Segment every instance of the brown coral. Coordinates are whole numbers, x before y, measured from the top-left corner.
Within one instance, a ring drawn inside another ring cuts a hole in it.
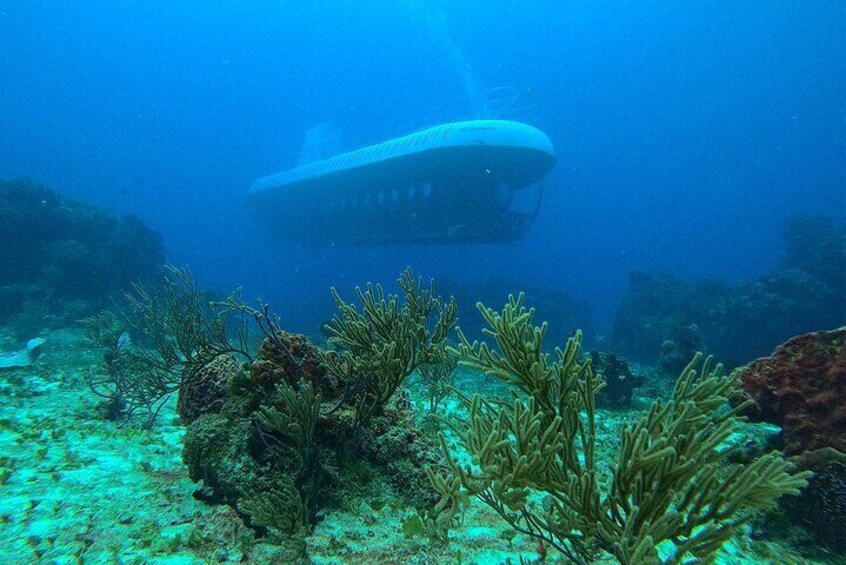
[[[760,417],[782,427],[786,453],[793,454],[828,447],[846,452],[846,347],[846,326],[835,330],[810,333],[792,338],[777,348],[772,355],[754,361],[742,374],[743,388],[756,402],[760,410]]]
[[[326,398],[335,398],[341,394],[343,386],[336,378],[328,374],[320,362],[317,348],[303,335],[283,331],[279,331],[275,339],[265,339],[262,343],[255,361],[252,365],[252,381],[267,390],[272,390],[276,383],[284,381],[291,385],[296,385],[300,378],[304,378],[311,382],[312,386]]]
[[[208,413],[215,413],[219,411],[227,396],[227,384],[230,378],[239,372],[240,366],[236,359],[230,355],[221,355],[216,357],[210,362],[196,370],[186,371],[183,376],[178,395],[177,409],[181,422],[186,425],[193,422],[202,415]]]

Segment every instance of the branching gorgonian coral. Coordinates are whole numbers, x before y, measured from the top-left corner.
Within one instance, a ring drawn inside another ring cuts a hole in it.
[[[458,511],[460,499],[474,495],[492,508],[514,528],[556,548],[574,563],[588,563],[605,551],[625,565],[681,563],[694,557],[699,562],[710,562],[721,545],[758,512],[772,508],[783,494],[795,494],[806,482],[807,474],[792,474],[791,464],[775,451],[746,464],[737,461],[741,446],[729,439],[737,429],[745,403],[728,404],[741,393],[737,374],[726,374],[697,357],[682,371],[669,402],[655,400],[645,415],[623,430],[619,456],[605,469],[596,461],[595,396],[601,385],[593,375],[589,362],[580,357],[581,334],[577,334],[552,356],[542,350],[547,325],[532,326],[533,310],[525,309],[522,295],[510,298],[501,314],[478,304],[497,347],[468,342],[464,335],[456,351],[462,363],[517,387],[510,401],[490,401],[477,396],[460,398],[469,412],[465,420],[448,422],[463,448],[472,456],[473,465],[462,467],[450,454],[442,440],[452,473],[432,482],[444,497],[441,506],[448,512]]]
[[[415,369],[424,364],[441,362],[443,350],[440,346],[456,324],[457,308],[454,298],[447,301],[435,295],[432,283],[427,288],[420,279],[415,279],[410,269],[406,269],[397,283],[404,294],[401,302],[398,295],[385,294],[381,285],[368,284],[365,289],[356,288],[360,310],[353,304],[344,302],[336,290],[331,290],[339,312],[326,327],[330,344],[339,349],[323,354],[323,362],[330,371],[346,381],[349,393],[345,396],[355,405],[357,425],[362,425],[381,410],[402,383]]]

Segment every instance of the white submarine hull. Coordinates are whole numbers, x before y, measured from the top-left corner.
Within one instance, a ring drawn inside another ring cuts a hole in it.
[[[255,181],[248,193],[250,203],[282,237],[291,241],[314,244],[343,245],[460,243],[506,242],[518,239],[533,222],[541,202],[543,179],[555,164],[554,150],[548,137],[538,129],[522,123],[502,120],[473,120],[440,125],[378,144],[310,163]]]

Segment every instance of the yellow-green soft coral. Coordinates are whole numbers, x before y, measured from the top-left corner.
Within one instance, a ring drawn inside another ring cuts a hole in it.
[[[737,399],[741,389],[735,373],[728,375],[697,356],[681,373],[669,402],[655,401],[645,415],[623,431],[620,454],[610,466],[608,481],[595,459],[595,395],[602,385],[593,375],[590,364],[579,357],[581,340],[579,332],[552,356],[542,351],[546,325],[532,326],[533,310],[524,308],[522,295],[510,298],[501,314],[478,304],[497,347],[468,342],[463,335],[456,351],[462,363],[509,383],[519,389],[509,402],[461,397],[468,411],[467,420],[449,424],[473,460],[472,467],[461,467],[446,450],[452,475],[432,481],[443,497],[440,507],[453,514],[459,507],[457,501],[469,495],[476,496],[500,514],[513,528],[550,544],[575,563],[587,563],[605,552],[624,564],[710,562],[722,544],[759,511],[770,509],[783,494],[795,494],[806,482],[807,474],[791,473],[791,464],[775,451],[748,463],[737,462],[738,445],[728,441],[740,422],[743,402],[730,409],[728,400]]]
[[[360,310],[352,303],[345,303],[336,290],[331,289],[339,312],[325,328],[330,335],[329,342],[339,350],[324,353],[321,359],[329,371],[345,381],[350,397],[354,403],[357,424],[362,425],[383,408],[406,378],[422,365],[443,362],[443,343],[456,324],[457,307],[454,297],[447,301],[436,295],[432,284],[426,287],[421,279],[416,279],[410,269],[406,269],[397,282],[403,293],[402,301],[398,295],[386,294],[381,286],[368,284],[365,289],[356,288]]]

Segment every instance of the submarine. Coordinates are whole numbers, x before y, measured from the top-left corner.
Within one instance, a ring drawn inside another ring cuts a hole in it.
[[[469,120],[435,126],[374,145],[301,164],[295,168],[255,180],[247,193],[249,204],[280,237],[287,241],[323,246],[503,243],[518,240],[533,223],[541,204],[545,177],[556,163],[552,142],[541,130],[523,123],[505,120]]]

